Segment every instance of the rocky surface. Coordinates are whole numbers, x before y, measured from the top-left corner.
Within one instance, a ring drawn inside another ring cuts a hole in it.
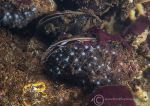
[[[75,87],[67,87],[66,85],[54,83],[52,80],[48,79],[44,73],[43,72],[42,67],[40,63],[40,58],[46,46],[35,37],[30,36],[26,37],[21,37],[3,29],[0,29],[0,105],[3,106],[16,106],[25,105],[25,104],[38,106],[61,105],[69,106],[72,105],[78,105],[82,102],[81,101],[82,94],[80,89]],[[41,95],[40,93],[33,90],[32,86],[28,88],[24,88],[29,84],[33,84],[38,82],[42,82],[44,83],[46,87],[44,92],[47,96],[46,97],[42,96]]]

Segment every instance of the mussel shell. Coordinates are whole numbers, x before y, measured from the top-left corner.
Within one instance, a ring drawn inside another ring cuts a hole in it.
[[[139,66],[135,56],[135,53],[131,53],[127,50],[123,48],[124,47],[120,44],[116,44],[109,42],[104,46],[98,44],[95,38],[88,37],[82,37],[78,38],[74,38],[61,41],[58,42],[50,46],[43,56],[42,59],[42,63],[45,68],[45,70],[48,74],[50,78],[51,77],[58,81],[68,82],[72,84],[82,85],[86,86],[91,84],[94,85],[105,85],[120,84],[131,80],[135,77],[139,75],[140,75],[140,66]]]
[[[34,19],[42,15],[56,10],[56,5],[54,1],[52,0],[41,0],[43,1],[39,0],[1,0],[0,3],[0,24],[1,26],[5,26],[11,28],[22,28],[26,26]]]
[[[131,2],[128,0],[72,0],[77,6],[78,8],[83,9],[88,9],[88,10],[90,9],[94,11],[96,15],[101,16],[105,15],[103,14],[108,14],[108,12],[112,14],[114,14],[114,10],[115,10],[115,14],[117,14],[117,16],[120,16],[121,20],[123,19],[127,19],[129,11],[133,8],[134,8],[135,1]],[[120,17],[116,17],[118,18]]]
[[[77,8],[84,9],[90,9],[94,10],[97,14],[101,15],[105,13],[105,11],[107,11],[111,8],[113,3],[111,2],[113,1],[107,0],[71,0],[79,7]]]
[[[62,39],[66,34],[70,34],[70,36],[75,36],[82,33],[86,33],[88,30],[94,26],[100,26],[101,24],[101,20],[96,16],[92,14],[84,12],[76,11],[66,11],[62,12],[58,12],[52,15],[49,15],[40,20],[38,26],[39,31],[43,36],[44,32],[45,34],[50,36],[51,38],[51,39],[55,40]],[[67,37],[69,37],[68,35]]]

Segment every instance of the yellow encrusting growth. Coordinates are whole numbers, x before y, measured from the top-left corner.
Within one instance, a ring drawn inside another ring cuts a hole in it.
[[[129,17],[131,21],[135,21],[137,19],[136,16],[136,9],[138,13],[138,16],[145,16],[145,11],[143,6],[142,3],[137,3],[135,7],[135,9],[131,9],[129,12]]]
[[[141,3],[137,3],[136,6],[136,8],[139,14],[140,15],[144,16],[145,14],[144,8],[142,4]]]
[[[136,10],[131,9],[133,10],[130,10],[129,14],[130,20],[135,21],[136,20],[135,11]]]
[[[137,91],[135,93],[136,97],[138,97],[141,101],[146,102],[148,100],[148,96],[147,92],[141,89],[141,87],[137,86],[136,87]]]
[[[24,86],[23,89],[22,97],[24,98],[24,95],[28,92],[32,92],[36,94],[37,94],[41,93],[43,98],[47,97],[47,96],[46,92],[45,94],[46,86],[44,82],[37,82],[35,83],[31,83]],[[23,102],[25,106],[31,106],[31,105],[27,103],[25,99],[23,99]]]
[[[150,32],[146,29],[143,33],[139,34],[136,38],[132,43],[132,46],[136,48],[137,50],[138,48],[141,44],[147,40],[147,37],[149,33]]]
[[[36,92],[41,92],[41,93],[45,91],[46,87],[44,82],[35,82],[37,83],[32,83],[24,86],[23,91],[24,92],[26,92],[27,89],[32,88],[34,88],[32,89]]]

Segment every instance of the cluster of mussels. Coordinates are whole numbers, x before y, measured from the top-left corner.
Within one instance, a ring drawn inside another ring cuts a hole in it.
[[[54,0],[3,0],[0,3],[0,25],[21,28],[25,26],[32,20],[41,15],[48,14],[40,20],[37,26],[38,30],[41,35],[49,36],[50,46],[43,55],[41,61],[44,66],[46,71],[50,76],[59,81],[67,82],[77,84],[88,87],[92,85],[93,86],[100,86],[109,85],[124,84],[128,85],[133,80],[137,79],[141,76],[144,69],[143,63],[148,61],[150,53],[149,38],[149,29],[150,23],[149,16],[148,7],[144,7],[146,3],[150,3],[149,0]],[[142,49],[143,56],[139,55],[137,51],[140,49]],[[50,3],[50,7],[40,8],[46,4],[46,3]],[[53,14],[51,13],[47,14],[48,12],[55,11]],[[57,11],[54,10],[58,7]],[[108,31],[109,28],[112,31]]]

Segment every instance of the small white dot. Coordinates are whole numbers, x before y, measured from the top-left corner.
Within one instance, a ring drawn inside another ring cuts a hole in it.
[[[92,66],[89,62],[88,66]]]
[[[107,80],[110,84],[111,80],[110,79]]]
[[[62,54],[58,55],[61,57],[62,57]]]
[[[102,66],[105,66],[103,63]]]
[[[99,49],[100,49],[100,48],[99,44],[96,48]]]
[[[94,57],[94,60],[97,60],[97,57]]]
[[[93,52],[94,50],[94,49],[91,45],[90,51]]]
[[[117,52],[112,52],[113,55],[117,54],[115,53]]]
[[[33,87],[32,90],[35,91],[38,89],[35,87]]]
[[[5,14],[8,16],[11,14],[8,12]]]
[[[35,6],[32,10],[32,11],[36,11],[36,10]]]
[[[56,58],[57,62],[59,59],[60,58]]]
[[[107,68],[108,70],[112,70],[111,69],[108,65]]]
[[[57,67],[56,70],[59,70],[59,67]]]
[[[71,52],[70,55],[73,56],[74,54],[74,52]]]
[[[78,62],[78,59],[76,57],[75,62]]]
[[[86,49],[90,48],[86,45],[85,48]]]
[[[100,85],[100,81],[97,81],[96,84],[99,85]]]
[[[106,50],[105,53],[108,53],[108,50]]]
[[[85,82],[85,80],[82,80],[83,85]]]
[[[92,82],[95,82],[95,80],[92,80]]]
[[[123,66],[123,63],[121,61],[120,65]]]
[[[69,61],[69,57],[68,56],[65,60],[67,63]]]
[[[61,51],[62,51],[62,48],[58,49]]]
[[[73,48],[77,50],[79,48],[75,47]]]
[[[59,102],[63,102],[63,98],[61,98],[60,97]]]
[[[80,67],[78,70],[78,71],[82,71]]]
[[[98,67],[99,68],[101,68],[100,64]]]
[[[85,56],[85,52],[82,52],[82,56]]]
[[[59,70],[57,74],[60,75],[61,73]]]
[[[118,72],[121,72],[120,68],[119,70],[118,68]]]
[[[15,18],[18,19],[19,17],[19,15],[17,14],[15,14]]]
[[[133,0],[129,0],[130,3],[133,3]]]

